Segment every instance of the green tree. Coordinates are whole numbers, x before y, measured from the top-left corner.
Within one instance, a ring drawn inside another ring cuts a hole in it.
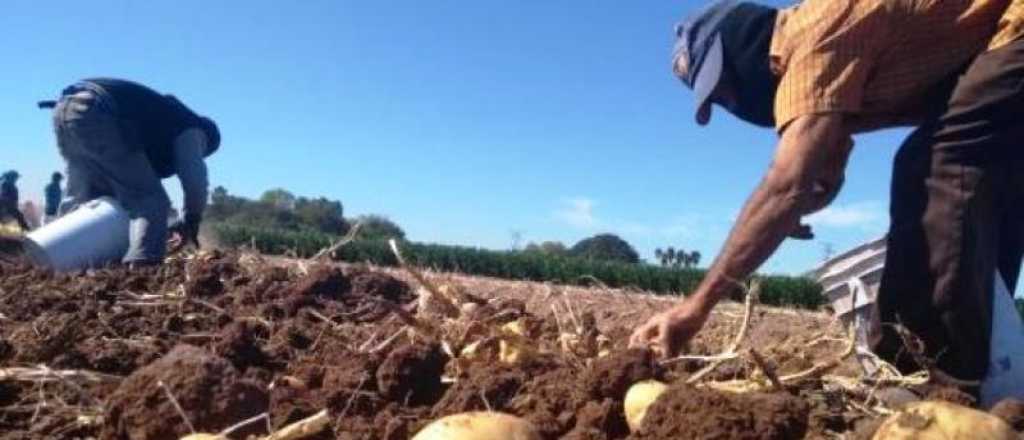
[[[245,206],[253,202],[243,198],[230,195],[226,189],[222,186],[217,186],[212,192],[209,205],[206,210],[205,214],[206,220],[223,221],[244,210]]]
[[[260,198],[260,202],[270,205],[277,209],[284,210],[293,210],[297,200],[294,194],[282,188],[276,188],[264,192]]]
[[[584,239],[575,244],[569,251],[570,255],[582,258],[605,261],[615,261],[629,263],[639,263],[639,256],[635,249],[626,241],[614,234],[606,233],[596,235],[592,237]]]
[[[384,240],[393,238],[401,240],[405,240],[405,232],[395,223],[386,217],[379,215],[372,214],[368,215],[362,215],[357,217],[350,223],[354,224],[361,224],[358,235],[360,238],[372,240]]]
[[[343,234],[348,231],[348,224],[343,215],[343,206],[340,201],[330,200],[323,197],[312,199],[300,197],[295,201],[294,208],[294,214],[301,224],[311,227],[321,232],[331,234]]]
[[[701,256],[700,251],[694,251],[688,252],[682,249],[678,250],[671,246],[664,249],[658,248],[655,251],[655,255],[662,267],[683,268],[694,268],[698,266]]]

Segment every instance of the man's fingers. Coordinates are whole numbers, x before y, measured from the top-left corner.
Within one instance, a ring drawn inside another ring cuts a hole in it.
[[[635,348],[649,348],[657,333],[657,327],[646,324],[634,332],[630,339],[630,347]]]

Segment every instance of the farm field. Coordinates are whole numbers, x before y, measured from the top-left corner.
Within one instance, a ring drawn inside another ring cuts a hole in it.
[[[825,313],[726,303],[690,347],[692,358],[663,364],[646,351],[626,349],[629,331],[672,299],[613,289],[572,287],[347,264],[334,264],[216,251],[174,257],[160,268],[100,270],[74,276],[43,273],[8,258],[0,260],[0,439],[75,438],[132,439],[176,439],[201,431],[235,439],[262,438],[303,420],[325,425],[311,439],[407,439],[439,417],[470,411],[498,411],[526,418],[545,439],[794,438],[867,438],[892,409],[874,395],[879,385],[862,381],[843,330]],[[654,379],[670,384],[670,391],[649,408],[643,427],[631,434],[623,413],[623,400],[631,384]],[[905,376],[890,381],[931,398],[964,402],[967,396]]]

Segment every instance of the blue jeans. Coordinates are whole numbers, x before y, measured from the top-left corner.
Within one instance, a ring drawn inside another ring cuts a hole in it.
[[[59,210],[63,214],[90,200],[103,196],[110,196],[119,201],[128,212],[130,219],[130,246],[122,261],[129,263],[160,263],[165,256],[170,202],[158,176],[151,165],[142,145],[130,144],[122,134],[120,119],[116,116],[116,104],[102,89],[86,86],[73,86],[66,89],[54,112],[54,125],[60,151],[67,163],[67,197]]]

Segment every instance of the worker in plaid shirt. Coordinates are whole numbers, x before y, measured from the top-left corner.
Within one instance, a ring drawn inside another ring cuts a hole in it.
[[[673,307],[653,317],[633,334],[632,345],[652,347],[671,357],[700,330],[718,300],[736,293],[736,281],[748,277],[788,238],[810,238],[813,234],[800,218],[828,206],[841,188],[854,134],[887,127],[916,126],[894,160],[887,262],[878,297],[871,342],[876,353],[903,369],[936,368],[956,378],[977,381],[985,377],[988,364],[994,278],[997,270],[1014,292],[1024,248],[1024,125],[1019,119],[1024,105],[1024,0],[808,0],[783,10],[732,0],[716,0],[678,26],[673,68],[676,74],[697,95],[697,123],[708,124],[714,104],[755,125],[776,128],[779,138],[774,158],[758,188],[751,194],[722,250],[697,289]],[[903,342],[891,324],[898,324],[918,336],[934,365],[918,365],[904,351]]]

